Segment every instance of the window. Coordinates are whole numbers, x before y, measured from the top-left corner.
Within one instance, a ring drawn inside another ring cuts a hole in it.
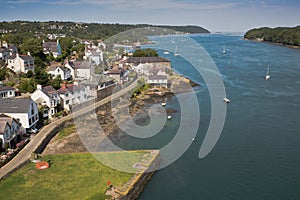
[[[66,100],[66,105],[70,104],[69,103],[69,100]]]

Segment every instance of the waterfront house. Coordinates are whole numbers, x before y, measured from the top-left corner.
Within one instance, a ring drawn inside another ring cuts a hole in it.
[[[7,143],[8,147],[10,147],[12,143],[16,143],[19,139],[20,140],[23,133],[23,129],[21,123],[20,125],[19,121],[9,116],[4,114],[0,114],[0,149],[3,149],[6,145]]]
[[[51,86],[42,87],[41,85],[37,85],[37,90],[31,95],[31,99],[32,99],[41,106],[44,106],[48,112],[48,117],[51,118],[52,118],[55,113],[57,113],[58,107],[59,102],[60,104],[60,98],[58,92]],[[45,118],[45,115],[44,116]]]
[[[0,99],[3,98],[10,98],[15,97],[15,89],[12,87],[11,87],[0,85]]]
[[[29,129],[35,126],[39,120],[38,109],[37,105],[32,99],[28,98],[13,98],[9,99],[0,99],[0,113],[7,115],[17,120],[21,123],[24,128]]]
[[[20,72],[26,73],[29,71],[34,71],[35,67],[34,62],[34,58],[30,55],[29,51],[27,55],[19,55],[18,53],[13,55],[9,56],[6,61],[7,65],[7,67],[17,73]]]
[[[161,87],[168,88],[168,77],[165,75],[150,75],[147,82],[149,84],[153,87]]]

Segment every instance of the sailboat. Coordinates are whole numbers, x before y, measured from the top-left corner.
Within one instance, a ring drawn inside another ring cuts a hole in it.
[[[226,52],[225,46],[223,46],[222,53],[225,54]]]
[[[179,56],[178,50],[176,49],[178,49],[177,44],[175,48],[174,56]]]
[[[266,80],[270,79],[271,75],[270,77],[270,69],[268,64],[267,74],[266,72],[265,80]]]

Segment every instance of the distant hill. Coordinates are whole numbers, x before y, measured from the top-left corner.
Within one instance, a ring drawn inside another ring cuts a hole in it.
[[[271,28],[267,27],[252,29],[246,32],[244,36],[245,39],[262,41],[276,43],[280,44],[296,46],[300,46],[300,26],[296,26],[298,27],[285,27]]]
[[[82,39],[89,39],[93,40],[100,39],[105,39],[117,34],[121,32],[137,28],[148,27],[156,27],[174,30],[179,32],[186,33],[210,33],[209,31],[201,27],[197,26],[170,26],[139,24],[135,25],[125,24],[113,24],[91,23],[62,22],[56,21],[43,22],[19,21],[12,22],[0,22],[0,33],[13,34],[33,34],[36,36],[45,36],[48,34],[63,34],[67,36],[71,36]]]

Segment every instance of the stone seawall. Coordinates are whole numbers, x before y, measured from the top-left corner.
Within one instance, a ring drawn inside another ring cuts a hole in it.
[[[126,187],[118,187],[114,189],[114,193],[116,193],[117,194],[109,199],[112,200],[132,200],[137,199],[145,186],[155,172],[159,167],[160,162],[159,151],[160,150],[148,150],[153,156],[151,160],[146,164],[144,169],[140,172],[136,173],[132,178],[126,185]]]

